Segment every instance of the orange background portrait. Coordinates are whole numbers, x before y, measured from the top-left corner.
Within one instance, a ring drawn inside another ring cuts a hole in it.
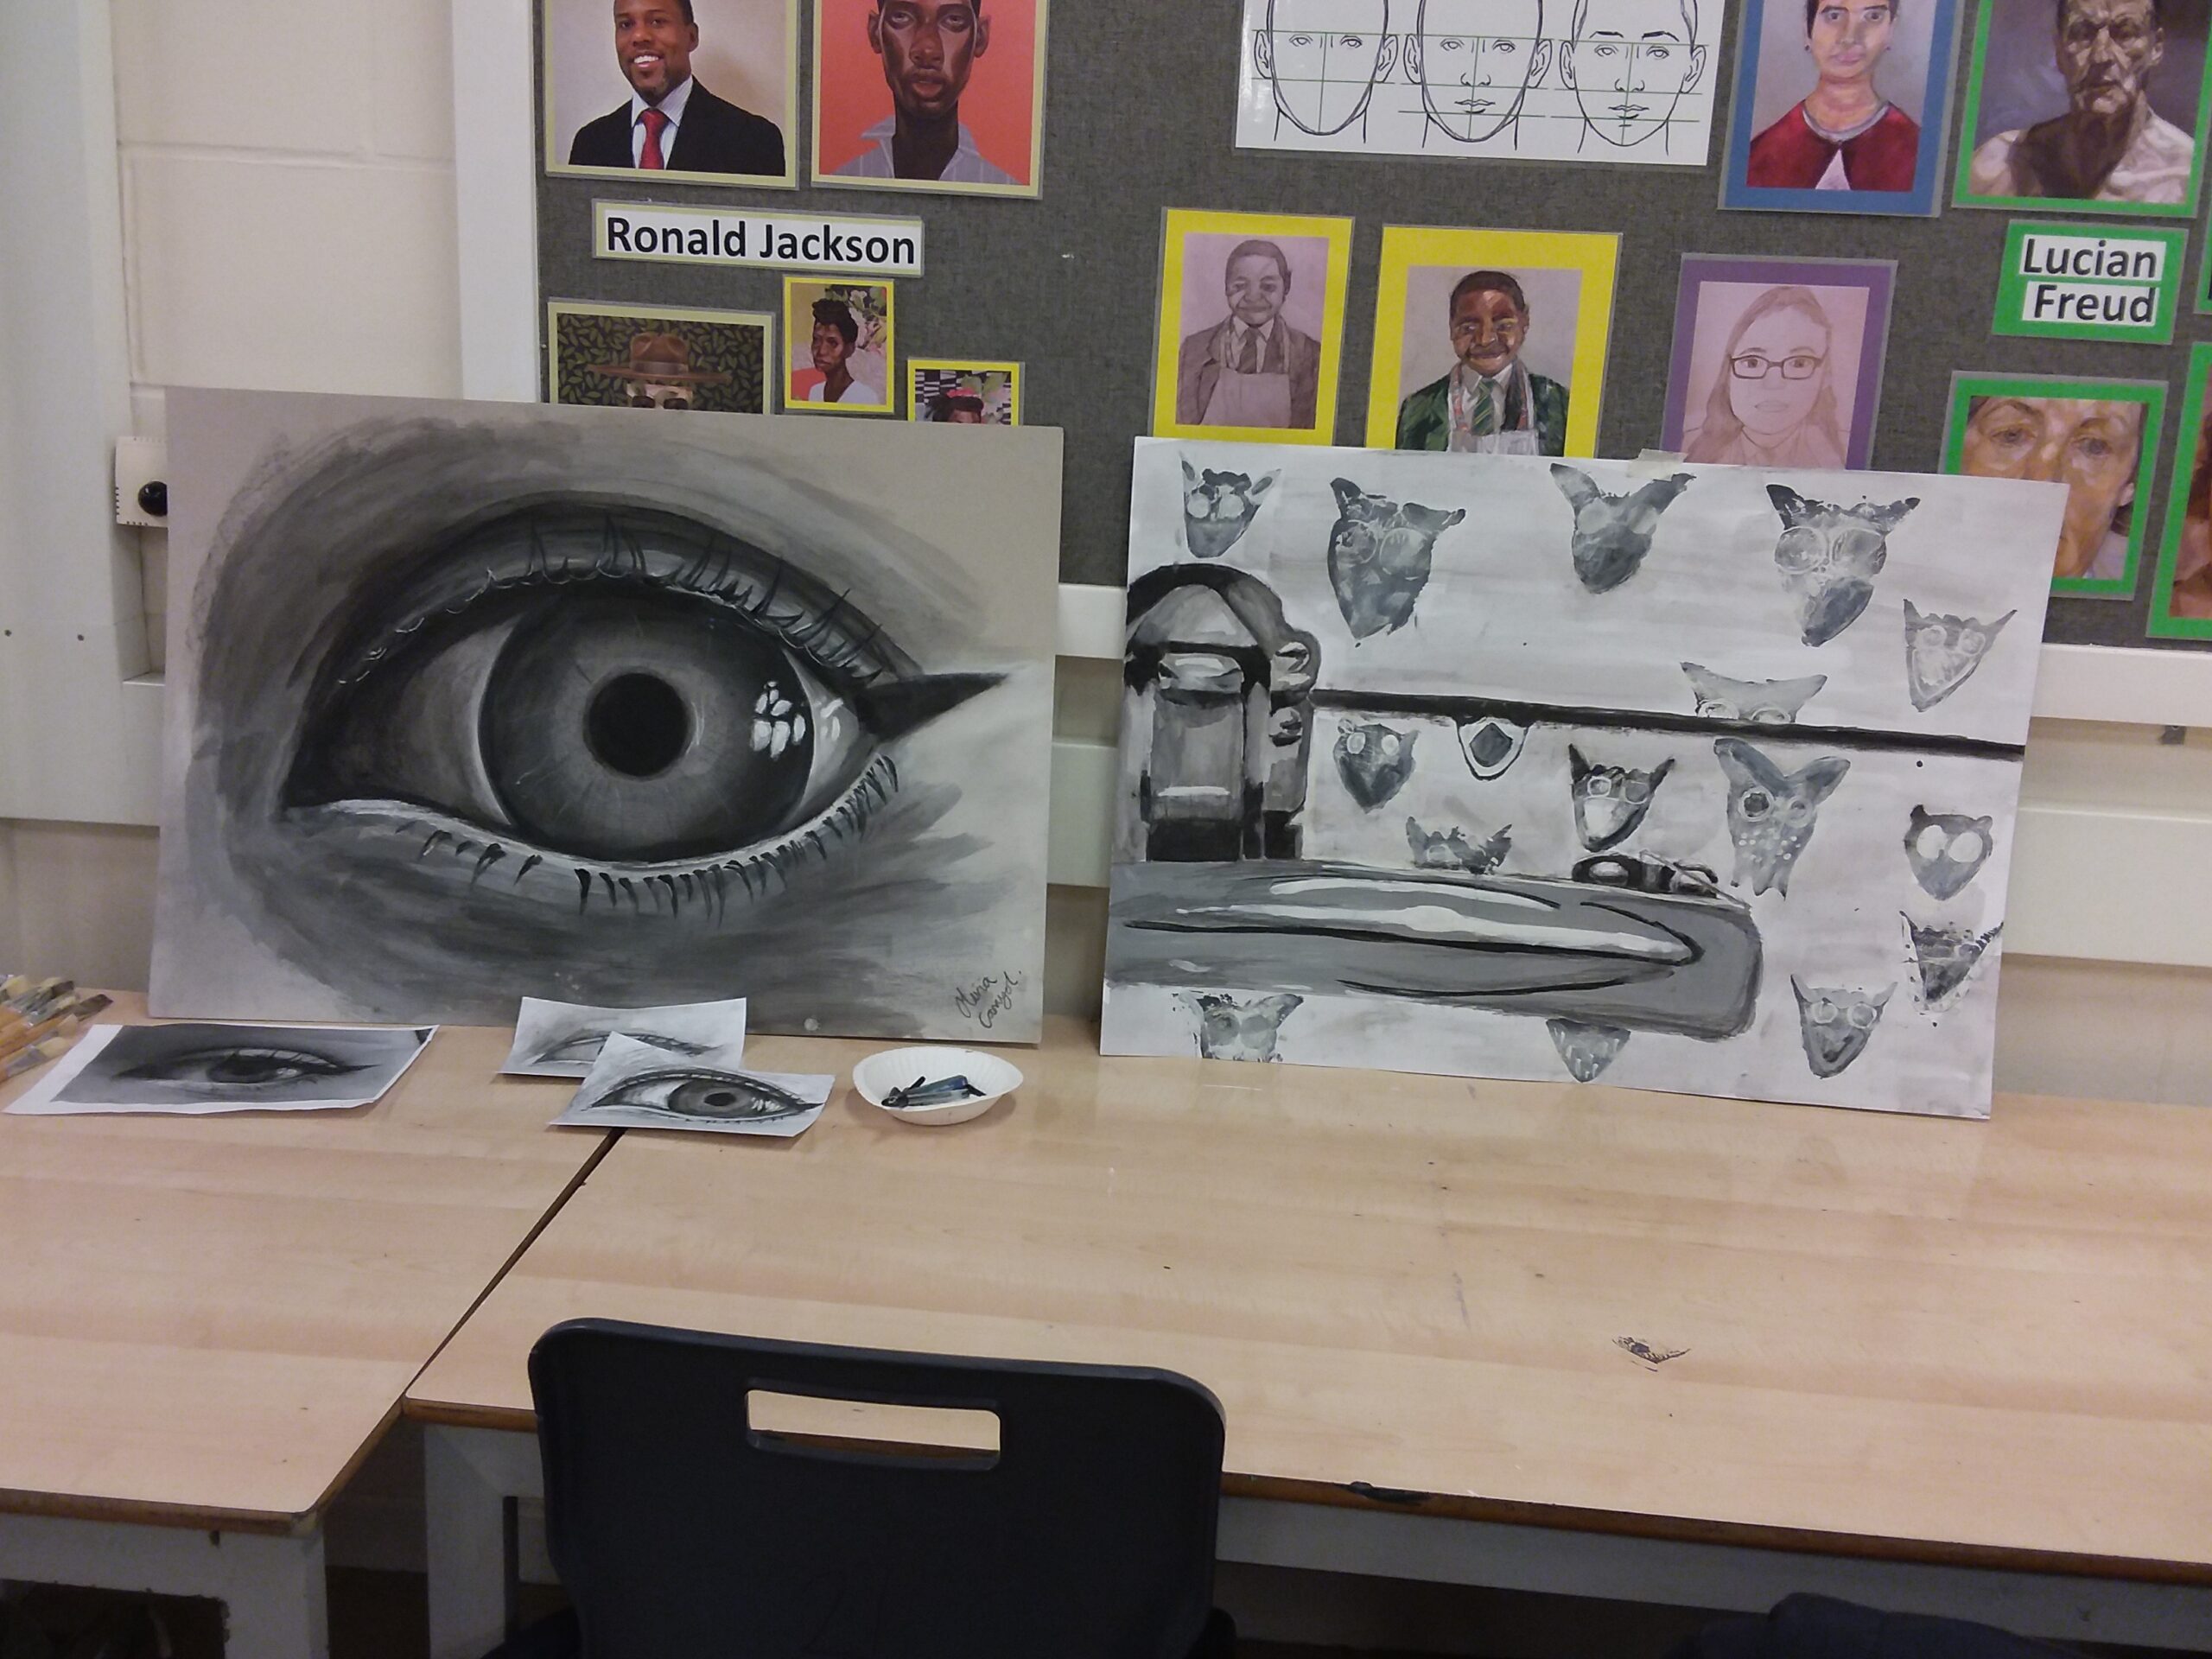
[[[981,155],[1025,186],[1033,183],[1032,164],[1034,148],[1037,0],[982,0],[982,14],[990,25],[989,49],[977,60],[960,103],[960,119],[972,133]],[[816,71],[816,100],[821,137],[820,172],[828,175],[868,149],[859,135],[893,113],[880,60],[868,47],[867,27],[875,0],[817,0],[821,48]]]

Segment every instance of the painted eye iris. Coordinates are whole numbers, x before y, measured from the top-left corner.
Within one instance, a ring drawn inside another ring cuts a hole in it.
[[[374,816],[426,831],[425,855],[442,839],[473,850],[482,869],[513,855],[516,872],[550,858],[620,864],[646,880],[672,881],[702,861],[769,856],[857,834],[898,781],[883,745],[995,683],[995,676],[925,677],[843,599],[773,556],[671,512],[579,504],[524,508],[463,533],[363,603],[315,684],[283,796],[288,810]],[[603,868],[575,869],[587,897]]]
[[[1944,855],[1949,844],[1943,830],[1940,825],[1931,823],[1923,828],[1914,842],[1915,849],[1921,857],[1931,861]]]
[[[217,1086],[230,1089],[273,1088],[308,1080],[335,1077],[365,1069],[308,1052],[251,1046],[223,1046],[200,1049],[141,1064],[121,1073],[123,1077],[139,1081]]]
[[[722,1121],[763,1121],[798,1115],[810,1109],[809,1103],[760,1078],[719,1071],[672,1068],[646,1072],[625,1080],[590,1103],[586,1109],[618,1109],[660,1112],[678,1119]]]
[[[1700,712],[1722,720],[1733,721],[1740,718],[1736,706],[1728,702],[1717,700],[1707,702]]]
[[[1586,780],[1585,785],[1586,792],[1593,798],[1608,798],[1613,793],[1614,783],[1611,777],[1604,775],[1595,775]]]
[[[1753,723],[1770,725],[1779,725],[1790,723],[1792,718],[1789,711],[1778,707],[1769,705],[1758,708],[1751,711],[1749,717]]]
[[[1364,753],[1367,742],[1366,734],[1360,733],[1354,733],[1347,735],[1344,741],[1344,750],[1347,754],[1357,756]]]
[[[1739,810],[1746,819],[1758,819],[1764,817],[1771,811],[1773,803],[1770,795],[1764,790],[1754,787],[1744,790],[1738,798]]]
[[[1621,791],[1624,799],[1633,805],[1649,801],[1651,793],[1649,783],[1640,778],[1625,781]]]
[[[1380,741],[1379,747],[1382,756],[1386,759],[1395,759],[1399,750],[1399,741],[1395,734],[1386,734]]]
[[[1855,1004],[1848,1012],[1846,1017],[1848,1024],[1858,1030],[1871,1030],[1875,1023],[1877,1011],[1869,1004]]]
[[[1808,1016],[1813,1023],[1824,1026],[1834,1023],[1839,1017],[1840,1010],[1830,999],[1822,998],[1811,1004],[1808,1010]]]
[[[1984,856],[1986,849],[1984,839],[1977,831],[1964,831],[1950,842],[1943,855],[1955,861],[1965,863],[1976,862]]]

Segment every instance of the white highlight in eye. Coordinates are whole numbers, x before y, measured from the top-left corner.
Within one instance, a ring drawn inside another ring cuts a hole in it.
[[[785,696],[779,681],[770,680],[755,700],[753,709],[754,717],[751,737],[751,747],[777,759],[793,743],[804,741],[807,730],[807,715]]]

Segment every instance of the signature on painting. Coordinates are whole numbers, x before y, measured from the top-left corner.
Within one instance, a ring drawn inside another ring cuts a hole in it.
[[[1015,994],[1025,982],[1021,975],[1010,971],[1001,975],[988,976],[970,986],[955,988],[954,1000],[960,1013],[976,1020],[986,1030],[993,1027],[997,1018],[1012,1006]]]

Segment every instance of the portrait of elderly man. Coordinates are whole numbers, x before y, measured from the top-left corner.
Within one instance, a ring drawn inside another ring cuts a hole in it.
[[[784,137],[776,124],[711,92],[692,75],[692,58],[702,39],[692,0],[613,0],[613,18],[616,63],[630,89],[628,103],[582,126],[574,135],[568,159],[569,166],[783,177],[786,173]]]
[[[1401,449],[1557,456],[1564,455],[1569,404],[1568,387],[1529,370],[1520,359],[1534,321],[1523,287],[1516,276],[1484,269],[1461,276],[1450,295],[1447,323],[1456,364],[1446,375],[1407,396],[1400,405],[1395,447]]]
[[[1397,41],[1389,31],[1390,0],[1268,0],[1262,26],[1253,39],[1255,67],[1271,86],[1279,123],[1313,136],[1334,135],[1364,124],[1377,85],[1387,79],[1396,60]]]
[[[971,130],[960,118],[960,105],[978,62],[990,51],[992,24],[983,0],[881,0],[870,10],[866,25],[868,46],[879,60],[893,100],[893,114],[860,133],[868,148],[834,170],[836,178],[926,181],[957,185],[1013,185],[1014,176],[983,156]]]
[[[1552,42],[1544,37],[1543,0],[1417,0],[1414,25],[1404,43],[1406,74],[1420,88],[1426,133],[1464,143],[1480,143],[1513,126],[1515,138],[1528,91],[1541,85],[1551,60]]]
[[[1613,147],[1626,148],[1656,138],[1663,150],[1682,98],[1698,87],[1707,65],[1707,48],[1697,43],[1698,0],[1573,0],[1568,38],[1559,48],[1560,81],[1573,91],[1583,117],[1585,148],[1592,136]]]
[[[1176,419],[1180,425],[1308,429],[1316,426],[1321,352],[1319,341],[1293,326],[1283,315],[1294,283],[1291,262],[1279,243],[1253,238],[1234,245],[1224,263],[1222,288],[1228,314],[1219,321],[1184,336],[1178,352]]]
[[[2055,560],[2056,580],[2119,581],[2126,571],[2147,406],[2141,401],[2085,397],[2000,395],[1972,399],[1964,431],[1959,469],[1968,475],[2063,482],[2069,497]]]
[[[2062,114],[1989,137],[1973,152],[1967,188],[1975,195],[2179,205],[2189,199],[2195,142],[2190,134],[2155,112],[2149,96],[2152,79],[2167,51],[2164,0],[2055,0],[2053,42],[2057,68],[2065,84],[2068,106]]]

